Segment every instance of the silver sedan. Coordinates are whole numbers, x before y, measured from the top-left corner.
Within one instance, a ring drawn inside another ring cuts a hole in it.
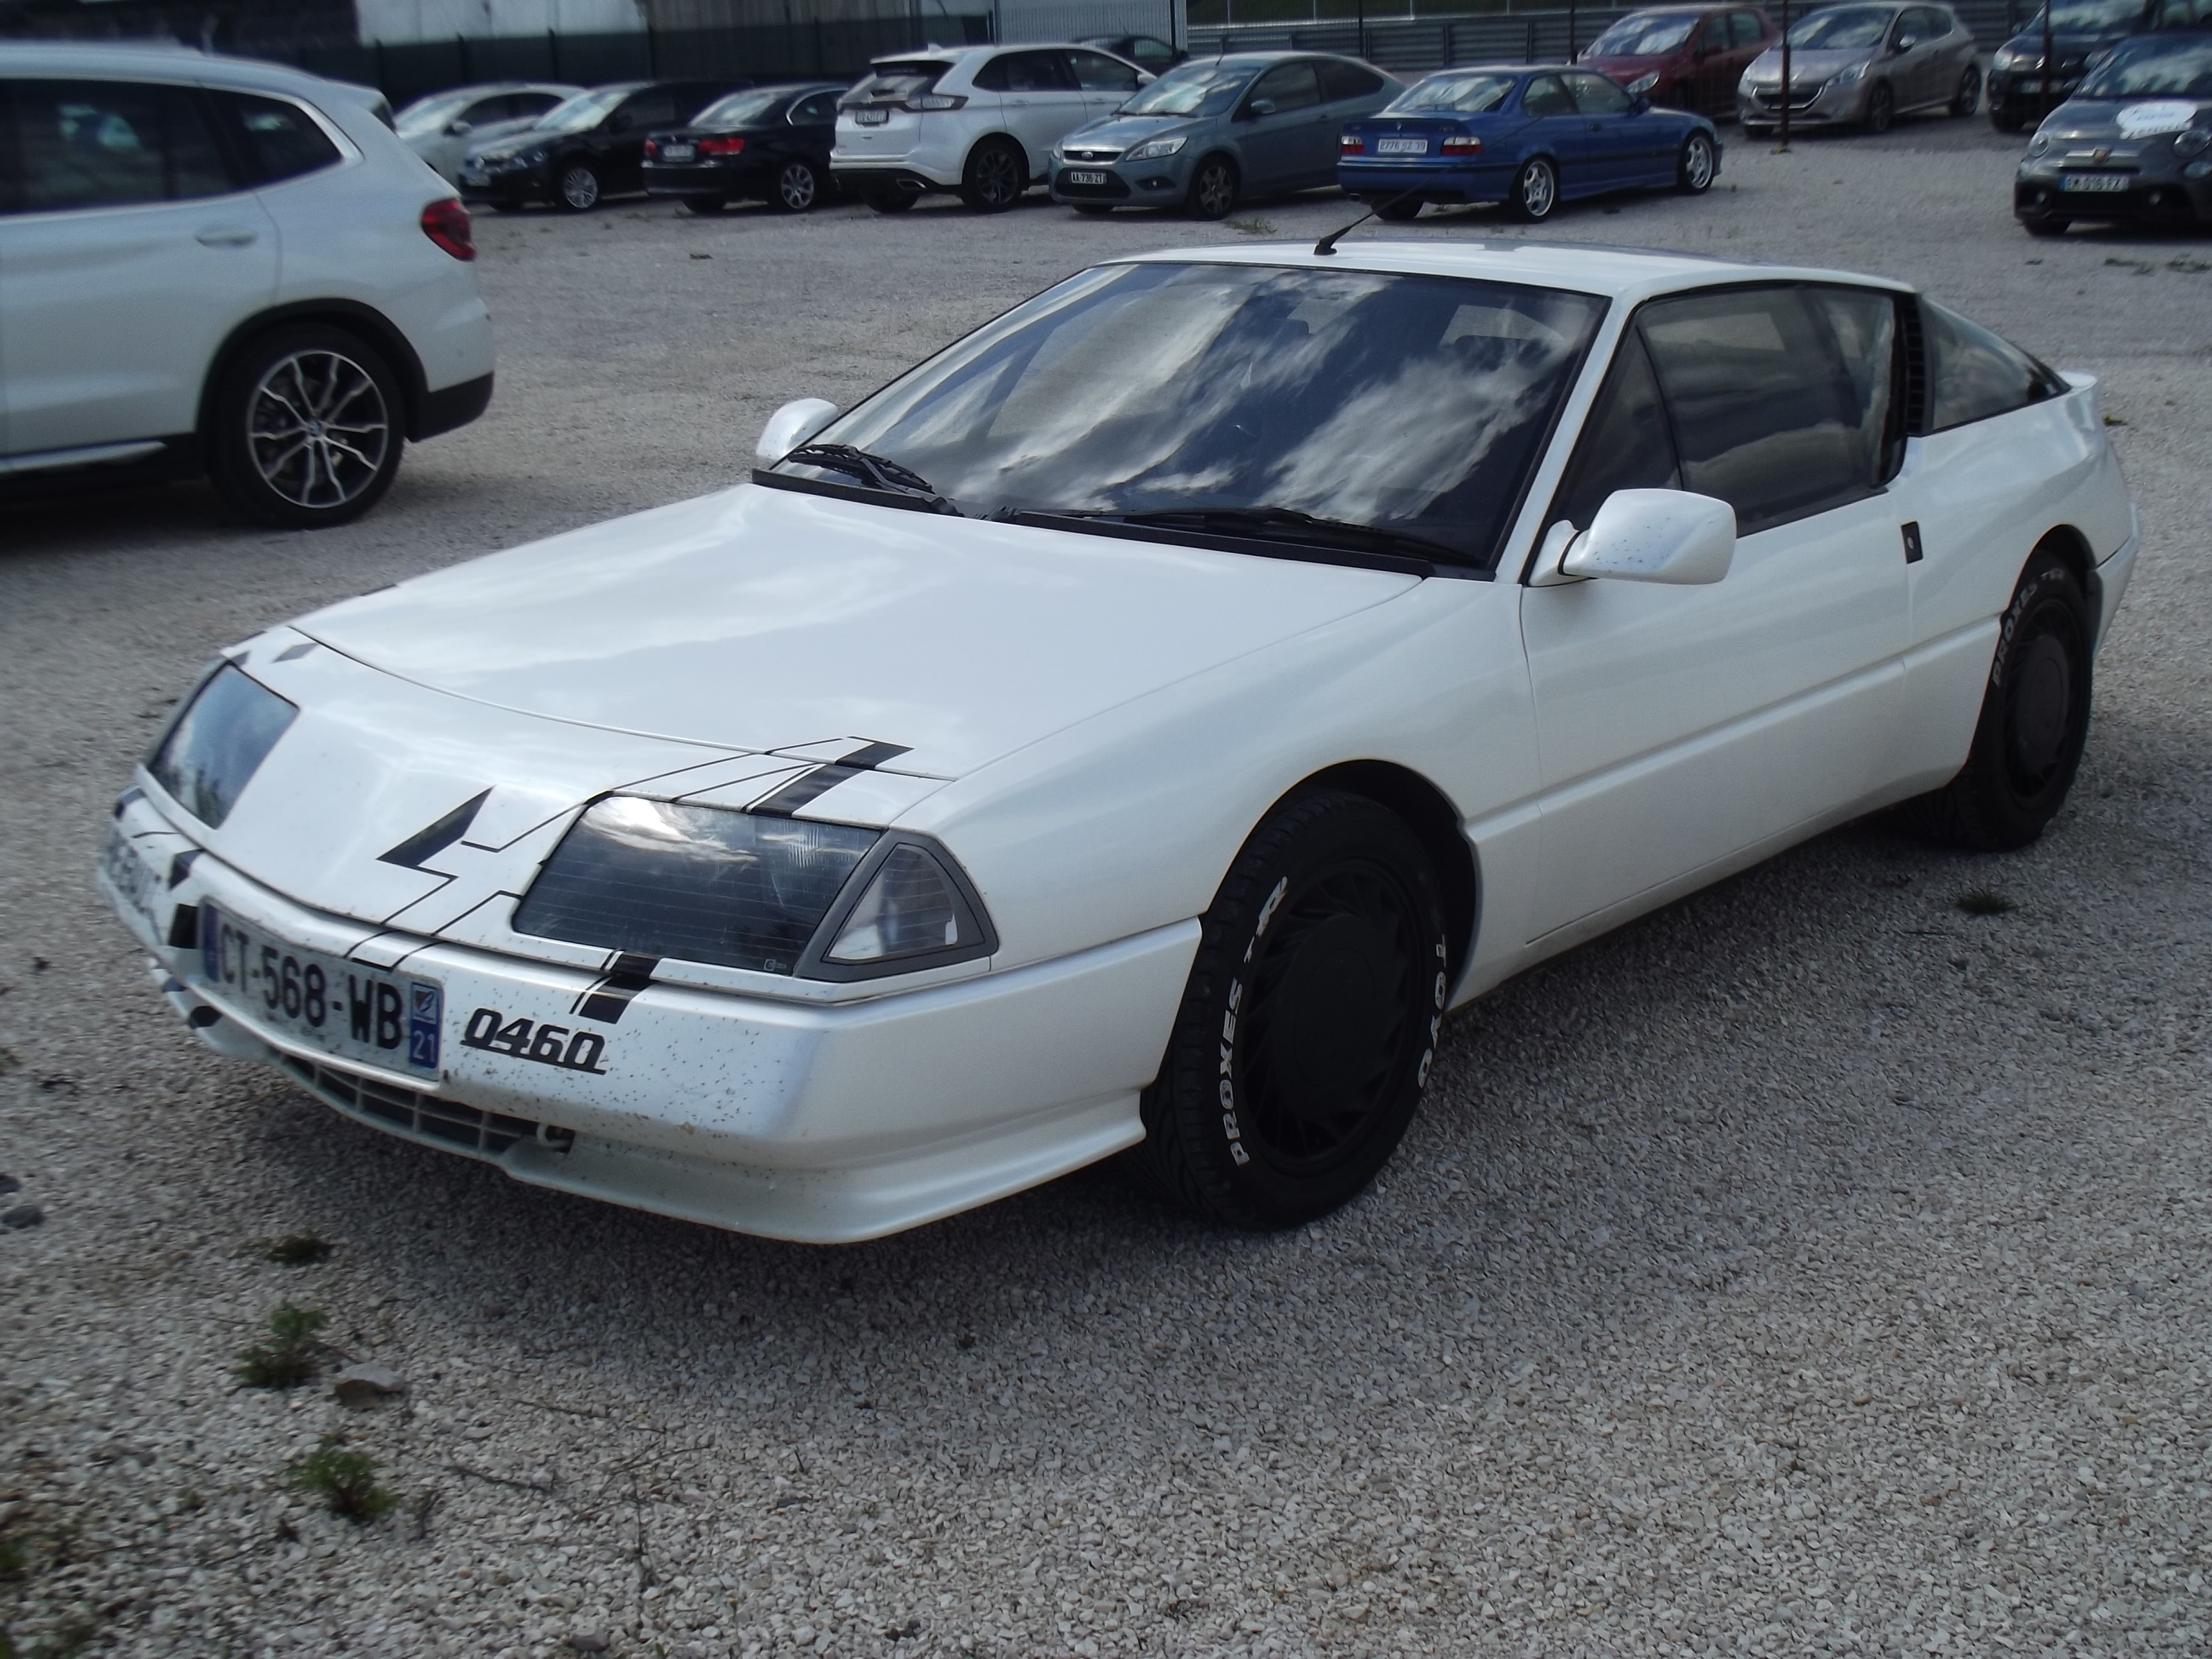
[[[1860,126],[1873,132],[1885,131],[1899,114],[1939,108],[1956,116],[1973,115],[1979,105],[1983,81],[1973,36],[1950,9],[1942,5],[1844,4],[1810,13],[1791,27],[1789,112],[1793,127]],[[1744,133],[1753,137],[1772,130],[1782,116],[1783,53],[1778,42],[1749,64],[1737,88],[1737,114]]]

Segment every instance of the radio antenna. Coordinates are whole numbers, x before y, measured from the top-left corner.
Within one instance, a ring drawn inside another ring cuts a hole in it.
[[[1333,257],[1336,252],[1335,244],[1347,233],[1376,216],[1386,207],[1394,205],[1417,192],[1408,190],[1370,205],[1366,212],[1352,221],[1322,237],[1314,246],[1313,253],[1318,257]]]

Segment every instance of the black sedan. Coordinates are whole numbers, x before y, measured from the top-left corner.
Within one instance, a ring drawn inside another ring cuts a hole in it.
[[[731,94],[702,109],[685,125],[647,137],[641,171],[648,196],[676,198],[692,213],[714,213],[732,199],[763,200],[781,211],[803,212],[811,210],[830,188],[830,155],[836,135],[836,106],[844,84],[811,82],[762,87]]]
[[[470,152],[458,174],[462,197],[508,210],[534,201],[548,201],[572,211],[587,210],[605,197],[641,189],[641,168],[645,137],[654,128],[687,120],[703,106],[750,83],[728,78],[616,83],[592,88],[556,107],[532,127]]]
[[[2212,29],[2136,36],[2117,46],[2084,79],[2073,96],[2043,122],[2017,172],[2014,213],[2031,234],[2062,234],[2075,219],[2184,226],[2212,223]]]

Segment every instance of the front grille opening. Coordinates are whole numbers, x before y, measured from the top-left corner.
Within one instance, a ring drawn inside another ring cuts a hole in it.
[[[281,1065],[323,1100],[351,1115],[472,1155],[496,1158],[521,1139],[539,1139],[562,1150],[573,1143],[573,1133],[523,1118],[487,1111],[289,1055],[278,1055]]]

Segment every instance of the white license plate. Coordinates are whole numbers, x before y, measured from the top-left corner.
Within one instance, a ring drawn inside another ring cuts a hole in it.
[[[155,897],[161,878],[138,853],[119,824],[111,824],[100,867],[112,887],[146,922],[149,932],[155,927]]]
[[[1424,138],[1383,137],[1377,140],[1376,147],[1377,155],[1425,155],[1428,151],[1428,142]]]
[[[488,185],[488,175],[479,171],[471,170],[462,170],[459,175],[459,182],[465,186],[481,187]]]
[[[1108,173],[1098,171],[1069,170],[1064,173],[1064,179],[1069,184],[1079,185],[1104,185],[1108,180]]]
[[[660,153],[661,160],[670,162],[687,162],[695,160],[697,153],[695,145],[689,143],[671,143],[662,147]]]
[[[283,940],[206,904],[200,910],[201,974],[210,994],[250,1020],[334,1057],[434,1080],[440,1074],[442,988],[439,981],[410,972],[386,973]]]
[[[2126,191],[2132,184],[2132,175],[2122,173],[2072,173],[2063,176],[2062,189],[2069,192],[2119,192]]]
[[[860,108],[854,112],[855,122],[860,125],[883,125],[888,123],[890,112],[886,108]]]

